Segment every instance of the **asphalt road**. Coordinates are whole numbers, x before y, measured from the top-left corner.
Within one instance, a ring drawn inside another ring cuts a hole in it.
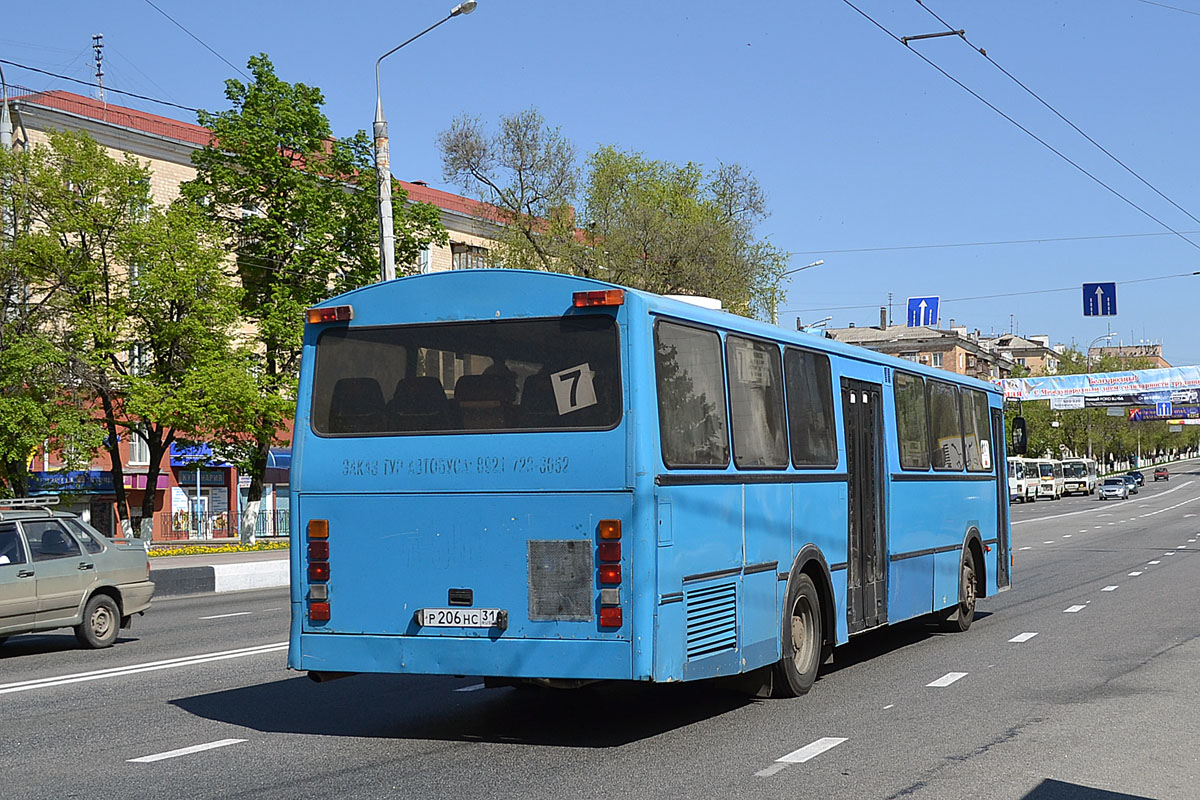
[[[480,679],[360,676],[320,685],[283,668],[288,609],[284,589],[160,601],[110,651],[79,651],[70,632],[14,638],[0,647],[0,759],[5,797],[378,797],[529,798],[614,797],[999,798],[1094,800],[1200,798],[1200,466],[1174,466],[1170,482],[1148,485],[1129,501],[1103,502],[1084,497],[1013,506],[1015,588],[982,602],[970,632],[950,635],[919,622],[865,635],[839,650],[808,696],[792,700],[752,700],[708,686],[608,686],[572,692],[482,688]]]

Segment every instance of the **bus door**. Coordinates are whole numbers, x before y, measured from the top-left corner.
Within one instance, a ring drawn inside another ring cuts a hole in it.
[[[879,384],[841,378],[849,489],[848,577],[847,598],[848,632],[855,633],[887,623],[887,554],[883,495],[884,457],[881,388]]]
[[[997,485],[997,535],[996,582],[998,588],[1010,585],[1009,528],[1009,502],[998,480]],[[1003,413],[1001,409],[991,409],[992,437],[992,454],[997,466],[997,476],[1001,475],[999,465],[1005,458],[1005,446]]]

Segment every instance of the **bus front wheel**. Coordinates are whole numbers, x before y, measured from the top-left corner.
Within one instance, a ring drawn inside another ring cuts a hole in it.
[[[789,585],[782,623],[782,658],[777,665],[775,685],[777,695],[791,697],[802,695],[808,692],[815,681],[822,659],[822,623],[820,597],[812,579],[806,574],[802,573]]]

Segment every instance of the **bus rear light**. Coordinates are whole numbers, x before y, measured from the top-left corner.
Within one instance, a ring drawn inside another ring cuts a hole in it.
[[[619,562],[621,559],[621,545],[619,541],[605,541],[598,544],[598,557],[601,562]]]
[[[602,564],[599,568],[599,582],[603,585],[617,585],[621,583],[621,568],[620,564]]]
[[[605,627],[620,627],[622,624],[622,607],[604,607],[600,609],[600,626]]]
[[[574,292],[573,297],[573,305],[578,308],[604,306],[618,306],[623,305],[625,297],[624,291],[619,289]]]
[[[324,601],[328,600],[328,586],[325,584],[320,583],[310,585],[309,590],[309,600]]]
[[[327,602],[310,602],[309,607],[309,617],[310,621],[330,621],[330,604]]]
[[[308,521],[307,531],[309,539],[314,539],[318,538],[323,539],[328,539],[328,520],[322,519],[313,519]]]
[[[606,519],[600,521],[598,525],[598,533],[600,539],[615,540],[621,538],[621,521],[618,519]]]
[[[328,581],[330,578],[330,566],[328,562],[311,562],[308,567],[308,579],[310,582],[317,581]]]
[[[319,308],[308,308],[306,314],[306,321],[311,324],[330,322],[343,322],[353,320],[353,308],[349,305],[340,305],[338,306]]]
[[[603,605],[620,605],[620,588],[602,588],[600,591],[600,603]]]
[[[329,557],[329,544],[327,540],[325,541],[312,541],[308,543],[308,558],[310,561],[317,560],[327,560]]]

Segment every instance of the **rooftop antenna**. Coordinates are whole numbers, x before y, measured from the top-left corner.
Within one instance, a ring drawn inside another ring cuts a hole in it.
[[[104,73],[102,68],[103,54],[103,34],[99,33],[92,36],[93,45],[92,46],[95,53],[95,74],[97,82],[97,98],[104,104],[105,100],[103,85],[103,77]]]

